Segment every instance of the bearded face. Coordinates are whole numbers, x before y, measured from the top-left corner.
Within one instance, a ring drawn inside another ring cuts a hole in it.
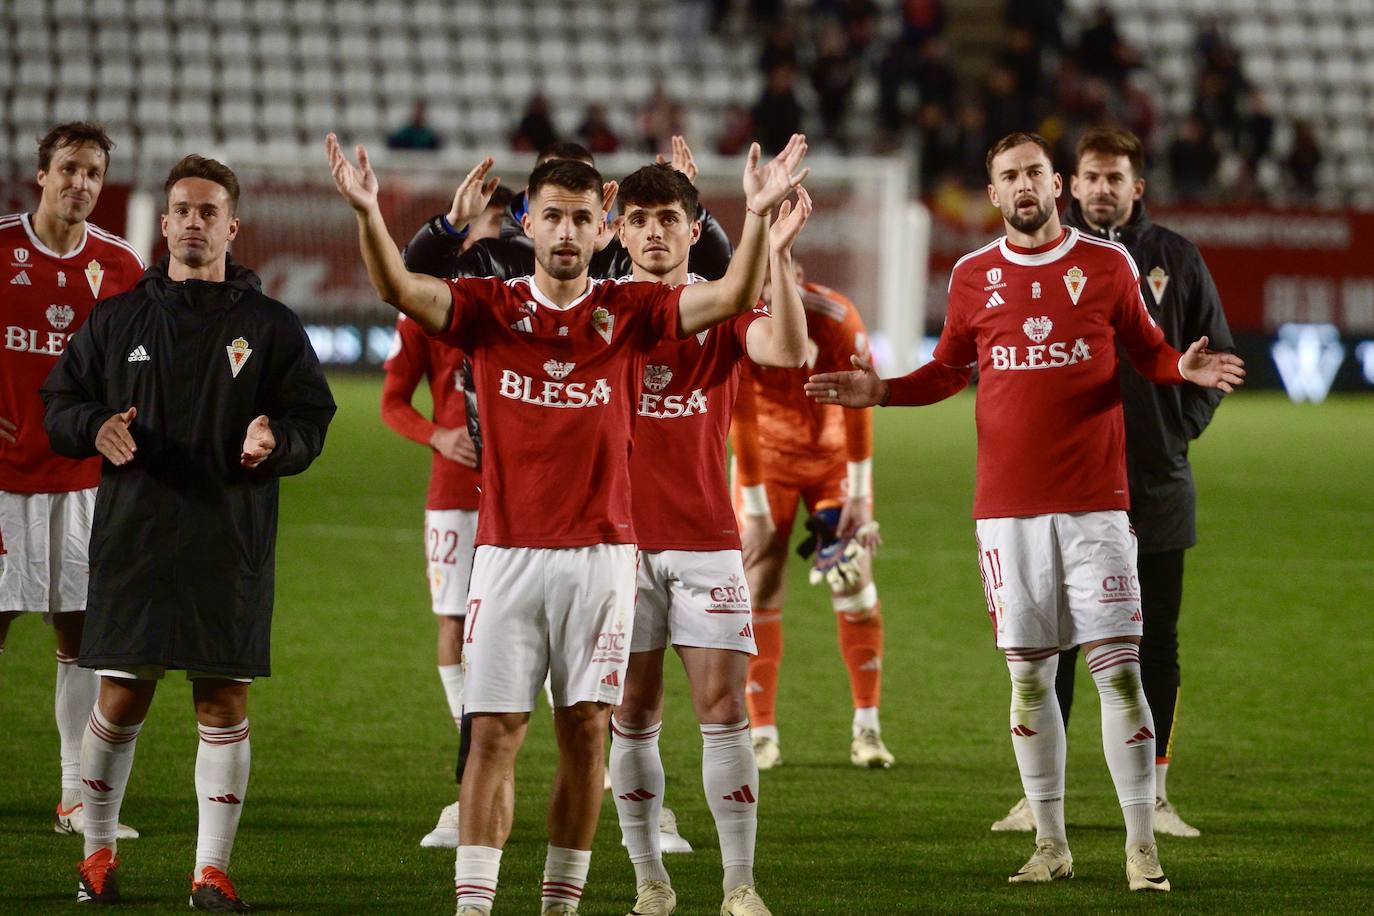
[[[1062,189],[1061,178],[1054,172],[1048,157],[1038,144],[1028,142],[1003,151],[993,159],[988,190],[991,202],[999,209],[1008,227],[1024,234],[1033,235],[1041,230],[1056,214],[1055,202]]]

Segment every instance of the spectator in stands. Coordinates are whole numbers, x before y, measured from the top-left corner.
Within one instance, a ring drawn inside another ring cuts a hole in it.
[[[989,146],[986,117],[982,108],[974,103],[962,107],[959,114],[957,138],[958,148],[957,169],[963,184],[970,188],[985,186],[987,178],[986,163],[986,152]]]
[[[586,148],[594,154],[614,153],[619,147],[620,139],[609,123],[604,105],[593,103],[586,110],[582,124],[577,129],[578,136]]]
[[[810,71],[811,82],[816,94],[823,138],[833,143],[842,151],[847,151],[848,144],[844,129],[844,122],[857,77],[855,60],[847,44],[845,32],[837,22],[830,20],[823,24],[818,38],[816,56]]]
[[[943,0],[905,0],[901,3],[902,19],[902,28],[901,41],[912,48],[919,49],[924,46],[926,42],[943,34],[946,25],[947,15]]]
[[[920,153],[920,190],[924,193],[930,193],[942,179],[951,172],[958,176],[961,149],[959,130],[943,107],[933,102],[922,104],[917,117],[917,134]]]
[[[1270,112],[1267,99],[1260,89],[1252,89],[1248,94],[1244,113],[1241,117],[1237,132],[1236,141],[1237,152],[1242,156],[1248,170],[1255,171],[1260,161],[1268,157],[1272,151],[1275,122]]]
[[[1018,91],[1014,75],[1004,64],[996,63],[988,72],[982,94],[982,103],[984,108],[988,134],[995,137],[1000,137],[1017,131],[1030,130],[1035,126],[1033,113],[1027,107]]]
[[[943,106],[947,111],[953,111],[958,87],[958,76],[949,55],[947,46],[943,40],[931,36],[920,47],[903,41],[894,42],[879,65],[879,101],[878,106],[879,128],[891,135],[901,134],[907,124],[907,114],[901,106],[902,88],[910,82],[916,85],[921,102],[934,102]]]
[[[754,125],[751,111],[743,105],[733,104],[725,108],[722,119],[723,126],[716,143],[716,152],[723,156],[733,156],[741,154],[752,140],[754,133]]]
[[[759,69],[766,74],[771,72],[781,65],[797,68],[799,61],[796,32],[790,21],[779,17],[769,25],[759,57]]]
[[[879,12],[877,5],[871,0],[839,0],[832,4],[834,8],[833,15],[839,22],[845,34],[847,45],[854,56],[863,56],[869,51],[877,34],[877,19]]]
[[[1031,35],[1033,43],[1036,47],[1051,51],[1059,51],[1063,46],[1061,20],[1064,10],[1064,0],[1007,0],[1004,17],[1007,26],[1011,29],[1024,29]]]
[[[1317,174],[1323,155],[1313,125],[1305,119],[1300,119],[1294,122],[1294,139],[1285,163],[1292,185],[1300,196],[1309,200],[1314,199],[1318,191]]]
[[[669,96],[661,82],[655,83],[653,90],[640,109],[638,119],[641,147],[645,152],[671,154],[671,137],[686,135],[686,114],[682,104]]]
[[[427,122],[426,103],[424,99],[416,99],[408,121],[387,138],[387,148],[399,150],[438,150],[442,144],[440,138],[430,127]]]
[[[765,88],[753,111],[756,138],[765,152],[771,155],[779,153],[786,145],[793,134],[802,132],[803,111],[794,91],[794,69],[783,64],[768,72]]]
[[[1118,32],[1113,14],[1104,3],[1096,9],[1090,24],[1080,36],[1077,59],[1086,73],[1104,78],[1113,84],[1119,84],[1126,75],[1130,53]]]
[[[1176,196],[1185,200],[1197,200],[1207,195],[1214,179],[1220,162],[1220,153],[1210,132],[1197,116],[1193,115],[1185,120],[1169,149],[1169,163]]]
[[[558,142],[557,133],[549,113],[548,100],[540,93],[535,93],[530,99],[510,141],[512,150],[531,152],[546,149]]]
[[[1040,98],[1042,74],[1042,62],[1041,49],[1036,45],[1033,34],[1025,27],[1016,27],[1008,30],[1006,43],[999,55],[1000,63],[1013,75],[1018,95],[1027,109],[1034,108]]]

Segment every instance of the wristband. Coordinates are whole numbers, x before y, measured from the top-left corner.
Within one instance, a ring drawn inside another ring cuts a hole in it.
[[[461,240],[466,238],[469,232],[470,226],[466,225],[461,229],[455,229],[448,220],[445,214],[440,214],[438,218],[440,226],[447,235],[453,236]]]
[[[745,486],[741,488],[744,514],[755,516],[771,516],[771,512],[765,484],[751,486]]]
[[[846,463],[847,495],[849,499],[872,498],[872,459],[868,458],[857,462],[851,461]]]
[[[746,208],[747,212],[758,217],[762,219],[768,219],[768,211],[761,213],[755,211],[746,204]]]

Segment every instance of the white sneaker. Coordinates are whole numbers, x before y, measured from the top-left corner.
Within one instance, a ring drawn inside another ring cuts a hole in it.
[[[863,768],[890,768],[896,760],[885,746],[877,729],[864,728],[852,739],[850,758],[852,765]]]
[[[53,825],[55,833],[73,835],[84,835],[84,822],[83,803],[79,802],[71,808],[64,811],[59,803],[56,809]],[[140,834],[138,830],[127,825],[121,823],[117,825],[116,838],[121,840],[138,838]]]
[[[761,899],[753,885],[740,885],[729,892],[724,899],[720,911],[720,916],[772,916],[771,912]]]
[[[675,912],[677,899],[675,892],[668,882],[652,879],[647,879],[638,883],[636,901],[628,916],[671,916]]]
[[[1033,810],[1027,799],[1023,797],[1011,808],[1006,816],[992,824],[991,830],[995,832],[1033,832],[1036,828]]]
[[[779,743],[770,737],[762,736],[754,736],[752,742],[757,766],[760,771],[773,769],[783,764]]]
[[[1126,859],[1126,869],[1130,890],[1141,891],[1168,892],[1172,888],[1159,863],[1157,847],[1155,844],[1141,844],[1128,849]]]
[[[1073,877],[1072,858],[1068,847],[1051,840],[1037,843],[1036,851],[1019,871],[1008,878],[1009,883],[1046,883],[1059,879],[1068,879]]]
[[[1183,821],[1174,807],[1167,799],[1157,798],[1155,803],[1154,814],[1154,832],[1171,836],[1191,838],[1200,836],[1199,830]]]
[[[687,854],[693,851],[691,844],[678,833],[677,820],[675,814],[670,808],[664,807],[661,811],[659,822],[660,845],[662,854]]]
[[[455,802],[443,808],[434,828],[421,839],[420,846],[426,848],[439,848],[456,849],[459,845],[459,803]]]

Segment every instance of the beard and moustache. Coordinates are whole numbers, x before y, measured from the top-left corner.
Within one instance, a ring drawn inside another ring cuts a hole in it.
[[[1045,225],[1055,211],[1054,199],[1036,200],[1036,209],[1030,213],[1025,215],[1018,209],[1019,203],[1026,198],[1022,198],[1003,210],[1003,215],[1008,224],[1019,232],[1027,234],[1033,234]]]
[[[556,253],[565,246],[556,246],[542,252],[536,249],[536,256],[539,263],[550,276],[557,280],[564,281],[575,279],[586,271],[591,260],[590,252],[583,252],[579,250],[571,263],[561,263],[556,260]]]

